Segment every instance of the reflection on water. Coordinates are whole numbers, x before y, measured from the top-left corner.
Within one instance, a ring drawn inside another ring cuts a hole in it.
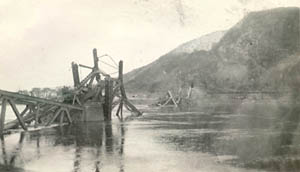
[[[55,171],[60,172],[114,171],[123,172],[128,171],[132,172],[169,171],[175,172],[214,171],[289,171],[300,171],[300,143],[299,120],[300,107],[295,106],[285,107],[268,107],[264,105],[251,105],[251,107],[241,108],[230,114],[226,113],[149,113],[138,119],[128,122],[94,123],[87,123],[51,128],[46,128],[42,130],[18,133],[5,136],[1,138],[1,148],[0,171],[27,171],[46,172]]]
[[[85,171],[100,171],[101,165],[107,160],[100,160],[106,155],[105,159],[112,159],[116,156],[122,157],[123,151],[125,130],[124,132],[123,124],[116,124],[113,129],[112,123],[83,123],[78,125],[62,126],[38,131],[24,132],[5,136],[1,138],[1,146],[2,150],[1,155],[2,159],[1,160],[0,171],[53,171],[53,167],[58,168],[54,171],[72,171],[76,172]],[[119,171],[124,171],[122,168],[123,164],[118,164]],[[116,129],[115,133],[112,132]]]

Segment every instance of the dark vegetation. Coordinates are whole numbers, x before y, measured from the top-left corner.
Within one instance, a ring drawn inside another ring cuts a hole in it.
[[[72,89],[71,87],[63,86],[64,87],[50,88],[40,88],[36,87],[31,89],[32,90],[19,90],[18,93],[26,95],[28,95],[36,97],[48,99],[57,101],[67,103],[72,103],[73,96]]]

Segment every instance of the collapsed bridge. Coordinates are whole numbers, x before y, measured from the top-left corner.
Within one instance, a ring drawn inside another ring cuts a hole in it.
[[[53,123],[57,122],[61,125],[66,122],[70,124],[77,121],[85,122],[88,121],[107,121],[111,120],[112,110],[117,107],[116,115],[119,119],[123,119],[123,106],[128,110],[132,112],[137,116],[139,116],[143,114],[128,100],[123,83],[123,61],[120,61],[117,67],[118,71],[118,77],[114,78],[99,68],[99,58],[97,55],[97,50],[94,48],[93,53],[94,66],[92,67],[72,62],[72,70],[74,86],[70,93],[72,101],[65,100],[61,102],[36,97],[3,90],[0,90],[1,114],[0,115],[0,136],[10,129],[16,128],[20,126],[26,131],[33,121],[34,123],[34,127],[43,126],[48,126]],[[17,118],[18,119],[5,123],[6,109],[8,104],[10,105]],[[91,71],[86,77],[80,80],[78,69],[80,67],[89,68]],[[20,112],[16,104],[22,104],[26,107]]]

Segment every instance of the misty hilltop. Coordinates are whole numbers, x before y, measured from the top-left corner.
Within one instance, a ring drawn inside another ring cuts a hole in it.
[[[194,86],[207,91],[226,90],[241,90],[245,91],[256,90],[278,90],[288,88],[297,88],[300,74],[300,29],[299,8],[288,7],[290,8],[278,8],[269,10],[250,13],[234,26],[226,32],[216,32],[183,44],[150,64],[134,70],[125,75],[125,83],[128,88],[132,88],[137,91],[154,92],[164,91],[169,89],[182,87],[193,83]]]

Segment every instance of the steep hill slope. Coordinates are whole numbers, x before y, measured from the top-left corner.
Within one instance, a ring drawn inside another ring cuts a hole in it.
[[[211,50],[212,46],[216,44],[226,32],[224,31],[218,31],[203,36],[199,38],[192,40],[179,46],[173,50],[166,54],[162,56],[157,60],[147,65],[140,68],[134,70],[124,75],[125,84],[128,89],[135,91],[144,91],[148,92],[163,91],[179,86],[184,78],[183,74],[180,73],[183,71],[173,70],[178,67],[178,64],[181,64],[186,61],[186,58],[193,53],[197,51],[201,51],[205,54],[204,50]],[[189,59],[190,61],[193,59]]]
[[[219,57],[218,66],[215,75],[219,86],[222,85],[231,86],[235,88],[246,89],[262,89],[265,85],[264,81],[261,81],[261,76],[265,74],[270,68],[277,65],[282,60],[298,52],[300,47],[299,8],[278,8],[276,9],[251,13],[247,16],[235,26],[227,32],[218,44],[213,48],[212,53]]]
[[[281,71],[278,73],[287,73],[288,69],[280,70],[276,70],[281,63],[285,63],[285,59],[289,58],[292,65],[299,63],[299,55],[300,47],[299,8],[279,8],[270,10],[250,13],[243,19],[228,31],[224,35],[219,42],[214,45],[210,51],[183,51],[183,53],[174,53],[177,49],[161,57],[156,61],[148,65],[133,71],[125,76],[127,87],[142,91],[155,92],[181,86],[192,83],[197,87],[212,91],[217,90],[257,90],[266,89],[271,90],[277,88],[274,83],[269,81],[277,80],[275,76],[270,75],[270,71]],[[288,79],[280,82],[284,83],[288,82],[292,79],[285,77]],[[293,77],[297,79],[298,73],[293,73]],[[187,43],[179,48],[185,47]],[[294,68],[288,64],[289,68]]]
[[[170,52],[171,54],[186,53],[192,53],[196,51],[200,51],[202,50],[209,51],[213,46],[214,45],[219,42],[219,40],[223,37],[226,32],[227,31],[217,31],[212,33],[199,37],[201,38],[194,39],[190,41],[179,46]]]

